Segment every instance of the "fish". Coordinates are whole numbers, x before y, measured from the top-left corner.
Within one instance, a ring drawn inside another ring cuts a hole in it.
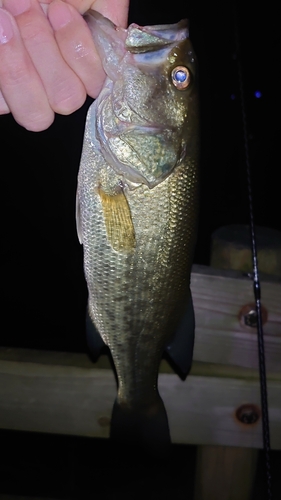
[[[164,350],[175,364],[179,364],[186,376],[191,366],[194,336],[194,319],[190,286],[190,276],[197,231],[199,178],[199,112],[197,60],[189,38],[188,22],[183,20],[175,24],[143,26],[133,23],[126,29],[114,25],[110,20],[92,10],[86,13],[85,18],[93,36],[106,76],[105,82],[99,95],[88,109],[77,185],[77,229],[79,240],[83,245],[84,271],[88,289],[88,326],[93,326],[92,346],[98,356],[102,345],[108,346],[113,360],[117,379],[117,396],[112,411],[110,437],[118,441],[134,443],[161,450],[170,444],[170,429],[166,410],[158,389],[158,373]]]

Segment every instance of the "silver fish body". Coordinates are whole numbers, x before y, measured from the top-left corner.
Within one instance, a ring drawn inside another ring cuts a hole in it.
[[[117,27],[97,13],[86,16],[100,54],[107,76],[103,89],[88,111],[78,182],[77,201],[77,224],[79,237],[84,246],[84,266],[89,295],[88,307],[90,316],[105,344],[110,348],[118,379],[118,392],[113,419],[123,421],[125,434],[130,424],[130,415],[135,415],[132,434],[138,433],[143,436],[149,427],[148,419],[162,413],[163,427],[167,426],[165,412],[157,387],[158,369],[165,346],[174,333],[190,299],[190,273],[196,234],[198,195],[198,106],[196,62],[185,21],[172,25],[140,27],[134,24],[126,30]],[[155,424],[147,434],[150,440],[157,433]]]

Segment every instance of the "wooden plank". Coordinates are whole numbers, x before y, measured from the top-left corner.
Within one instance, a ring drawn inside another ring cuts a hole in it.
[[[228,271],[216,270],[203,266],[194,266],[191,278],[191,287],[194,303],[196,323],[196,330],[194,354],[194,360],[208,363],[236,365],[243,367],[258,369],[258,363],[256,329],[243,325],[239,318],[239,314],[243,306],[254,302],[252,281],[244,276],[238,271]],[[280,371],[281,347],[281,282],[268,276],[261,280],[262,292],[262,303],[268,313],[268,319],[264,326],[267,371],[271,372]]]
[[[111,370],[111,364],[108,356],[102,355],[94,364],[90,359],[86,353],[79,353],[55,351],[15,348],[0,347],[0,361],[8,361],[20,363],[33,363],[50,366],[66,366],[86,369],[104,369]],[[192,367],[189,374],[209,377],[234,378],[246,380],[259,380],[259,373],[257,369],[241,367],[236,365],[230,365],[207,363],[193,360]],[[162,360],[160,366],[160,373],[175,373],[166,360]],[[268,372],[267,376],[268,380],[281,381],[281,366],[279,372]]]
[[[194,500],[248,500],[252,498],[252,494],[255,477],[258,454],[257,450],[220,446],[203,446],[197,448],[197,463],[195,485],[195,493]]]
[[[28,351],[29,361],[24,361],[24,350],[17,350],[22,353],[21,361],[4,359],[0,360],[0,428],[7,429],[64,434],[94,437],[108,437],[111,411],[116,394],[116,384],[111,370],[89,367],[86,356],[80,354],[54,353],[55,363],[48,363],[47,357],[51,358],[53,353],[42,353],[43,363],[36,362],[37,351]],[[235,415],[237,409],[244,403],[260,406],[260,390],[258,380],[250,377],[245,380],[231,377],[227,378],[211,376],[190,375],[184,383],[175,374],[161,373],[159,379],[159,388],[167,409],[171,430],[172,441],[176,443],[223,445],[262,448],[261,425],[260,419],[255,425],[240,424]],[[269,380],[268,389],[272,447],[281,450],[281,380]],[[58,365],[59,358],[64,357],[64,364]],[[10,358],[17,358],[10,349]],[[83,358],[87,367],[83,366]]]
[[[257,337],[255,322],[246,321],[246,315],[251,310],[252,318],[256,316],[252,281],[236,274],[236,279],[228,279],[232,276],[216,276],[210,283],[204,283],[199,273],[199,283],[197,282],[195,287],[197,294],[200,288],[198,307],[202,307],[204,314],[198,314],[200,323],[203,318],[203,329],[197,328],[197,343],[195,347],[195,359],[198,351],[198,359],[211,361],[218,363],[238,364],[247,367],[258,368]],[[197,447],[196,478],[194,494],[195,500],[251,500],[258,452],[255,448],[204,445]],[[218,228],[212,236],[211,267],[251,272],[252,268],[249,227],[233,225]],[[280,346],[280,329],[278,323],[281,302],[278,298],[279,289],[278,284],[274,286],[265,279],[262,284],[262,313],[266,342],[265,347],[268,370],[279,370],[279,356],[275,356]],[[277,265],[280,252],[277,251],[276,240],[278,235],[280,248],[281,246],[281,233],[272,235],[272,230],[265,228],[257,228],[259,270],[277,275],[280,270]],[[241,406],[237,413],[240,419],[254,420],[260,412],[259,407]],[[206,292],[212,294],[202,301],[201,296],[207,284]],[[264,304],[264,290],[266,306]]]
[[[234,224],[220,227],[212,233],[211,257],[211,266],[220,269],[236,269],[247,272],[252,272],[252,253],[250,233],[250,229],[248,225],[241,225]],[[256,226],[255,230],[257,245],[257,255],[259,267],[259,271],[281,277],[281,232],[275,229],[266,227]]]

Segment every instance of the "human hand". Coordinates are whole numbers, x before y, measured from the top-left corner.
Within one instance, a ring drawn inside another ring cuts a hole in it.
[[[90,31],[81,15],[91,7],[98,11],[120,26],[126,27],[129,0],[42,0],[0,0],[0,115],[11,112],[18,123],[27,129],[33,131],[41,131],[49,127],[53,121],[55,113],[67,115],[81,107],[85,100],[87,94],[95,98],[101,89],[105,76]]]

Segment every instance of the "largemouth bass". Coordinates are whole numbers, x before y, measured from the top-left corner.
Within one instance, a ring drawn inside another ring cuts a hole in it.
[[[141,27],[132,23],[127,30],[117,27],[110,21],[92,10],[85,17],[94,38],[107,78],[100,94],[88,111],[78,182],[77,201],[77,225],[79,238],[84,248],[84,269],[89,292],[88,307],[89,315],[104,343],[110,348],[118,380],[118,392],[112,415],[111,430],[112,437],[159,445],[169,441],[169,430],[166,412],[157,387],[159,364],[167,344],[171,357],[176,351],[190,362],[193,344],[193,328],[188,333],[182,325],[177,334],[188,348],[177,347],[177,336],[172,340],[179,324],[190,305],[190,274],[196,234],[198,187],[198,106],[196,60],[188,35],[187,20],[176,24]]]

